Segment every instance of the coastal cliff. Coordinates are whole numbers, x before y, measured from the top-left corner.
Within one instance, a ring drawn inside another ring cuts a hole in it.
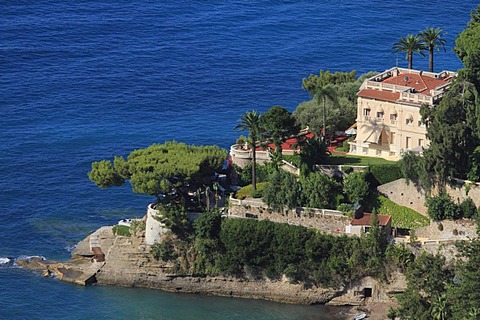
[[[17,264],[25,268],[42,271],[45,276],[53,275],[64,281],[71,282],[82,285],[96,284],[158,289],[173,292],[198,293],[243,298],[261,299],[287,303],[302,304],[324,304],[343,293],[343,288],[338,289],[314,287],[306,288],[301,284],[292,284],[286,279],[277,281],[269,280],[256,280],[232,277],[199,277],[192,275],[178,275],[170,272],[171,264],[155,260],[149,252],[149,247],[145,245],[143,235],[134,235],[130,237],[114,236],[111,227],[102,227],[77,244],[76,248],[72,253],[72,260],[65,262],[43,260],[36,258],[18,261]],[[95,262],[90,247],[90,239],[93,235],[98,236],[100,246],[105,254],[105,262]]]
[[[387,284],[383,284],[372,278],[368,277],[352,284],[347,288],[324,288],[313,286],[307,288],[304,284],[292,283],[286,278],[279,280],[238,278],[221,276],[213,277],[200,277],[193,275],[181,275],[172,273],[172,264],[155,260],[151,255],[149,246],[145,245],[143,232],[127,237],[114,235],[111,227],[102,227],[77,244],[70,261],[64,262],[49,261],[36,258],[18,261],[17,264],[26,268],[42,271],[45,276],[53,275],[64,281],[85,285],[94,284],[149,288],[173,292],[198,293],[221,296],[269,300],[286,303],[301,304],[320,304],[364,306],[366,300],[355,293],[366,287],[375,288],[375,295],[369,298],[369,302],[392,303],[392,294],[405,290],[405,280],[402,274],[398,274]],[[93,240],[98,245],[105,255],[105,261],[99,262],[95,261],[91,248]]]

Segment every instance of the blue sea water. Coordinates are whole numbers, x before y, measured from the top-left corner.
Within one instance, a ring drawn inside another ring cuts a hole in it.
[[[133,194],[128,185],[101,191],[87,179],[91,161],[127,154],[133,149],[172,139],[195,144],[216,144],[227,149],[239,133],[232,130],[243,111],[255,109],[262,112],[274,105],[281,105],[292,111],[309,96],[301,87],[301,79],[324,68],[336,71],[382,71],[395,65],[406,66],[404,55],[391,55],[391,45],[401,36],[435,25],[447,31],[447,51],[436,52],[436,70],[456,70],[462,66],[452,50],[454,39],[469,21],[469,12],[477,5],[476,1],[438,1],[419,2],[373,0],[369,1],[342,0],[332,1],[184,1],[36,0],[2,0],[0,4],[0,259],[25,255],[41,255],[51,259],[68,259],[72,246],[86,235],[102,225],[112,224],[124,217],[143,216],[149,197]],[[41,277],[29,271],[0,264],[0,319],[7,319],[299,319],[331,319],[337,311],[320,306],[294,306],[265,302],[168,293],[148,290],[105,287],[80,287]],[[429,60],[415,55],[414,68],[427,69]]]

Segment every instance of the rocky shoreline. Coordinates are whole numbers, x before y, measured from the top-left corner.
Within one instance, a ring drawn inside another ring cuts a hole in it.
[[[200,277],[192,275],[179,275],[171,273],[171,265],[161,261],[156,261],[149,252],[149,247],[145,245],[143,234],[137,234],[130,237],[115,236],[112,231],[112,227],[103,227],[81,241],[72,253],[72,260],[65,262],[50,261],[39,258],[31,258],[17,261],[17,265],[30,269],[40,271],[46,276],[54,275],[61,280],[82,285],[94,284],[149,288],[173,292],[198,293],[239,298],[261,299],[285,303],[300,304],[319,304],[365,306],[366,302],[364,297],[354,293],[359,288],[366,285],[375,289],[375,295],[368,299],[373,303],[393,303],[392,294],[405,289],[404,279],[400,276],[386,284],[381,284],[373,278],[366,278],[346,288],[327,288],[313,287],[307,288],[302,284],[292,284],[287,279],[275,280],[257,280],[229,277]],[[91,237],[95,237],[95,241],[99,244],[105,256],[105,261],[97,262],[94,258],[91,248]]]

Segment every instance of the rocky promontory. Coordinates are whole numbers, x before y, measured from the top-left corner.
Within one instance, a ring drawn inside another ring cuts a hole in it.
[[[77,244],[76,249],[72,251],[72,260],[65,262],[61,262],[31,258],[17,261],[17,265],[30,269],[40,271],[46,276],[53,275],[64,281],[71,282],[82,285],[99,284],[157,289],[174,292],[200,293],[223,296],[269,300],[288,303],[305,304],[326,303],[343,292],[342,288],[338,289],[313,287],[307,288],[300,284],[293,284],[288,281],[256,280],[232,277],[200,277],[192,275],[179,275],[168,272],[172,266],[164,262],[155,260],[149,252],[149,247],[145,245],[143,236],[137,234],[130,237],[115,236],[112,231],[112,227],[102,227]],[[99,244],[105,256],[105,262],[96,262],[90,246],[92,236],[98,237]]]
[[[374,289],[374,295],[370,298],[370,302],[392,302],[391,294],[405,290],[405,280],[403,275],[399,274],[387,284],[381,283],[372,278],[367,277],[356,283],[350,284],[349,288],[335,288],[307,287],[303,284],[292,283],[286,278],[279,280],[239,278],[235,277],[219,276],[213,277],[209,276],[203,277],[192,275],[181,275],[172,273],[172,267],[169,263],[155,260],[150,252],[150,247],[145,244],[143,233],[138,233],[129,237],[113,235],[112,227],[102,227],[77,244],[70,261],[60,262],[33,258],[17,261],[18,265],[29,269],[41,271],[45,276],[54,275],[61,280],[83,285],[95,284],[158,289],[173,292],[198,293],[243,298],[262,299],[286,303],[305,304],[351,305],[358,306],[365,305],[365,298],[355,293],[366,287]],[[104,261],[97,261],[96,257],[92,251],[92,242],[104,253]]]

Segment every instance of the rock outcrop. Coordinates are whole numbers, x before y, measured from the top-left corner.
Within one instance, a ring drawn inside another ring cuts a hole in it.
[[[307,288],[302,284],[294,284],[285,279],[279,280],[262,280],[244,279],[233,277],[201,277],[190,275],[177,275],[172,273],[170,264],[155,260],[150,253],[150,247],[145,245],[143,235],[135,235],[130,237],[114,236],[111,227],[103,227],[95,232],[95,240],[100,246],[105,255],[105,262],[96,262],[90,247],[90,236],[81,241],[72,253],[72,260],[67,262],[57,262],[34,258],[20,261],[16,264],[26,268],[43,271],[44,275],[55,275],[61,280],[84,285],[94,283],[119,286],[151,288],[174,292],[200,293],[213,295],[246,298],[270,300],[287,303],[304,304],[324,304],[333,300],[333,304],[337,301],[344,305],[357,305],[358,296],[349,295],[349,291],[343,288],[336,289],[330,288],[311,287]],[[382,301],[383,295],[375,301]],[[377,282],[376,287],[382,287]]]

